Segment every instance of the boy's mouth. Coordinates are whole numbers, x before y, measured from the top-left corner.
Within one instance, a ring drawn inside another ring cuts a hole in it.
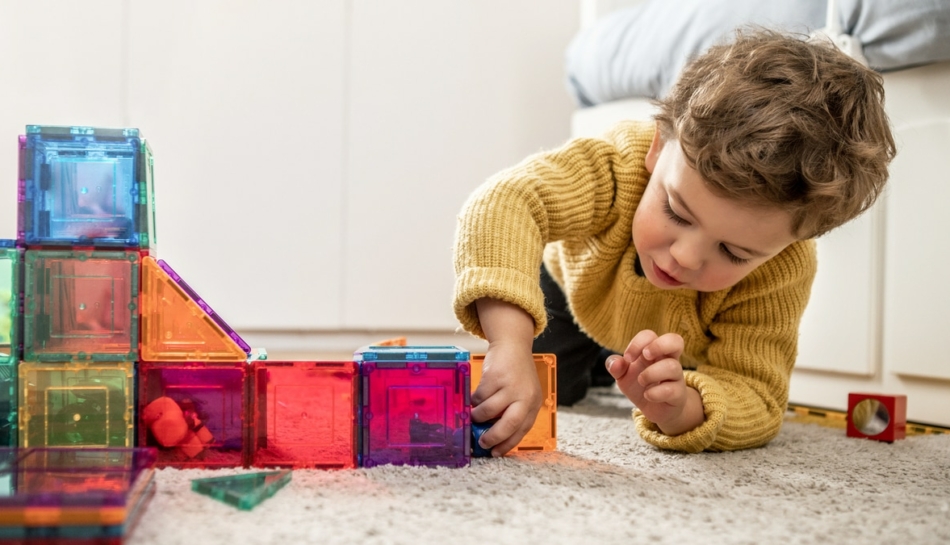
[[[653,267],[654,276],[663,284],[672,287],[677,287],[685,284],[674,277],[667,273],[662,269],[654,262]]]

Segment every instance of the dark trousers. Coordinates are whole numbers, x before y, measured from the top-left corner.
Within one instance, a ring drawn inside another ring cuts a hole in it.
[[[552,353],[556,355],[557,404],[571,406],[584,398],[590,386],[609,384],[613,380],[604,367],[605,359],[614,352],[602,347],[582,332],[576,324],[570,311],[564,294],[543,265],[541,269],[540,283],[545,299],[545,305],[548,318],[548,325],[541,335],[534,340],[533,353]]]

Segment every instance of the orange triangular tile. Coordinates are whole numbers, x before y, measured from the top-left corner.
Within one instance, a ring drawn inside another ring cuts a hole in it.
[[[247,360],[247,353],[185,290],[178,282],[151,257],[144,257],[142,264],[142,293],[140,301],[142,305],[140,360],[152,362],[213,361],[234,362]]]

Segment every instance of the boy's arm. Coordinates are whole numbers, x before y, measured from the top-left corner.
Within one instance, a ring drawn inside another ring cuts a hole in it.
[[[479,299],[476,303],[480,322],[489,344],[485,357],[481,382],[472,396],[473,409],[471,415],[473,421],[481,422],[500,417],[480,439],[481,448],[491,448],[494,456],[501,456],[517,445],[535,422],[543,397],[532,354],[534,322],[529,314],[517,306],[496,299]]]
[[[567,239],[586,240],[609,231],[618,252],[624,251],[629,243],[629,217],[639,196],[638,183],[645,183],[644,159],[655,131],[655,123],[629,123],[619,126],[603,139],[576,139],[555,150],[539,153],[489,179],[469,196],[458,219],[454,253],[456,279],[453,306],[459,322],[467,332],[490,340],[482,382],[473,398],[473,420],[504,414],[497,431],[483,435],[484,442],[501,441],[493,448],[495,455],[513,447],[533,424],[540,402],[540,385],[530,352],[532,339],[548,325],[539,279],[542,254],[547,243]],[[509,318],[520,324],[530,324],[530,332],[512,335],[512,331],[522,331],[521,326],[508,328]],[[503,302],[505,306],[486,308],[484,301]],[[618,211],[618,203],[632,204],[631,210]],[[496,320],[495,311],[502,308],[505,318]],[[490,403],[480,410],[477,405]]]
[[[631,203],[637,190],[634,181],[619,182],[621,176],[631,178],[644,170],[643,163],[654,132],[654,123],[629,123],[618,127],[604,139],[578,139],[570,141],[560,148],[531,156],[518,165],[496,174],[469,196],[458,218],[454,252],[455,285],[454,310],[463,328],[474,335],[484,336],[474,302],[481,298],[499,299],[521,307],[534,318],[535,336],[546,328],[547,318],[539,283],[539,270],[545,245],[553,241],[587,239],[611,230],[622,236],[623,244],[629,242],[629,222],[617,222],[621,214],[613,207],[619,202]]]

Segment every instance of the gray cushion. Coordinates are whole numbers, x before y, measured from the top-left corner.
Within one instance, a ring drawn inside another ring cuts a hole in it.
[[[567,49],[566,66],[569,90],[578,104],[586,106],[623,98],[636,97],[656,98],[664,96],[687,61],[730,34],[737,27],[752,24],[807,34],[826,25],[826,0],[648,0],[635,6],[614,12],[576,35]],[[870,66],[881,71],[950,59],[950,0],[839,0],[842,30],[861,41]]]

